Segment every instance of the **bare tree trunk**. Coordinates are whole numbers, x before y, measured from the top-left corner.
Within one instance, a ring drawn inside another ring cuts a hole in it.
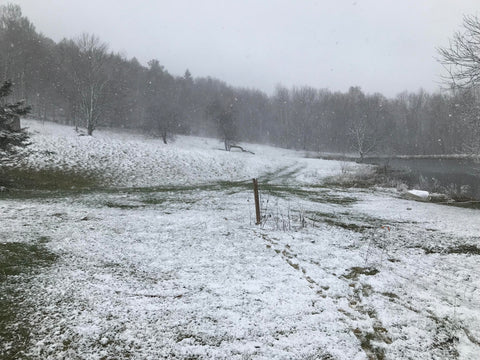
[[[87,121],[87,134],[88,136],[92,136],[93,132],[95,128],[94,123],[93,125],[93,120],[89,118]]]

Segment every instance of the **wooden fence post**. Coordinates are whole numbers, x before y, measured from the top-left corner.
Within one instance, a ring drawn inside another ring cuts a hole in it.
[[[259,198],[258,185],[258,181],[255,177],[253,180],[254,196],[255,201],[256,219],[256,225],[258,225],[261,223],[260,210]]]

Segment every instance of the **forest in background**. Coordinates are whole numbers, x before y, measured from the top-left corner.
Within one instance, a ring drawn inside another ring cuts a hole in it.
[[[64,39],[57,43],[37,31],[32,23],[22,15],[19,5],[0,5],[0,81],[11,80],[15,85],[10,101],[23,100],[32,107],[31,115],[37,118],[71,125],[91,135],[97,127],[111,127],[141,130],[160,137],[167,143],[176,134],[217,137],[223,141],[227,150],[235,143],[240,141],[262,143],[293,149],[324,152],[355,153],[362,157],[371,154],[391,155],[396,154],[410,155],[451,154],[461,153],[478,154],[480,150],[480,124],[477,92],[472,88],[434,93],[423,91],[399,93],[395,98],[388,98],[379,93],[371,94],[364,93],[359,86],[353,86],[346,92],[337,92],[305,86],[288,88],[278,85],[272,96],[255,89],[233,87],[220,80],[209,77],[195,77],[187,69],[182,76],[171,74],[161,64],[161,60],[153,59],[143,66],[135,57],[130,59],[109,49],[107,44],[92,34],[83,34],[74,39]]]

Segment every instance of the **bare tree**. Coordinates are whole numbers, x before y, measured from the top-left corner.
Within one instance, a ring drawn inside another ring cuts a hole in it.
[[[464,128],[468,130],[463,139],[462,147],[464,151],[478,153],[480,149],[478,138],[480,135],[480,124],[479,120],[480,112],[479,90],[480,82],[480,19],[476,16],[470,15],[463,18],[463,32],[456,32],[450,42],[449,46],[445,48],[439,48],[438,50],[441,57],[440,61],[447,71],[448,75],[444,76],[444,80],[454,92],[454,96],[458,99],[457,104],[462,104],[462,108],[456,113],[459,115],[458,120],[464,123]]]
[[[213,119],[216,123],[218,132],[224,142],[225,150],[229,152],[237,138],[237,126],[235,122],[236,105],[238,100],[233,93],[226,94],[225,92],[208,104],[206,109],[207,115]]]
[[[79,94],[80,104],[80,108],[85,120],[88,135],[92,135],[97,126],[102,113],[102,109],[105,87],[108,81],[104,68],[107,56],[107,45],[101,42],[95,35],[84,34],[76,41],[79,51],[78,68],[74,70],[74,79],[77,90]]]
[[[171,76],[157,60],[154,59],[148,62],[149,68],[146,74],[144,92],[145,114],[145,122],[144,127],[162,137],[163,142],[167,145],[167,140],[172,138],[178,129],[181,118],[180,99],[180,87],[173,76]]]
[[[441,57],[440,63],[443,64],[448,73],[445,77],[446,82],[453,88],[472,88],[478,85],[480,78],[480,19],[476,16],[465,16],[463,22],[464,32],[456,32],[450,42],[449,46],[444,48],[439,48],[438,51]]]
[[[349,98],[349,105],[351,113],[351,121],[349,131],[353,149],[358,152],[362,161],[366,155],[376,150],[379,146],[385,135],[381,125],[384,121],[385,116],[384,103],[387,101],[379,94],[368,96],[364,95],[359,88],[354,87],[349,90],[348,96]]]
[[[282,146],[294,146],[294,142],[291,138],[290,129],[293,116],[292,115],[291,95],[289,90],[281,85],[277,85],[274,94],[271,98],[272,108],[273,113],[272,116],[274,120],[271,126],[275,139],[276,144]]]
[[[456,91],[453,100],[453,106],[452,113],[458,127],[460,130],[458,135],[461,140],[460,149],[464,153],[477,155],[480,154],[480,100],[480,90],[477,88],[472,88],[459,91]]]
[[[41,39],[36,33],[33,24],[26,17],[22,16],[21,8],[18,5],[9,4],[0,6],[0,77],[2,81],[11,80],[16,85],[12,92],[12,96],[16,99],[28,99],[28,89],[33,81],[35,70],[33,69],[42,62],[42,55],[39,50]]]
[[[312,134],[315,128],[319,125],[314,122],[316,121],[318,116],[317,108],[318,101],[317,90],[313,88],[304,86],[304,87],[298,89],[294,88],[292,91],[292,101],[293,113],[295,117],[295,125],[291,130],[296,130],[296,134],[292,134],[295,136],[296,148],[306,150],[314,141]]]

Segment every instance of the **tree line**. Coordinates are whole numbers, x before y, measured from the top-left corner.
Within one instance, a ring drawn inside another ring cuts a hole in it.
[[[63,39],[57,43],[37,31],[32,23],[22,15],[19,5],[0,5],[0,81],[12,81],[15,85],[10,96],[12,101],[25,100],[32,108],[32,117],[71,125],[91,135],[98,126],[139,129],[159,137],[166,143],[176,134],[186,134],[217,137],[223,141],[227,151],[237,141],[265,143],[287,148],[313,151],[347,153],[355,152],[362,157],[371,154],[426,154],[477,153],[480,149],[479,140],[478,93],[475,86],[459,88],[453,86],[451,91],[434,93],[424,91],[404,92],[393,98],[387,98],[379,93],[367,94],[354,85],[345,93],[310,87],[287,88],[279,85],[271,96],[255,89],[233,87],[220,80],[209,77],[193,77],[188,68],[182,76],[170,74],[156,58],[143,65],[135,57],[131,59],[109,50],[108,45],[94,35],[84,34],[74,39]],[[443,50],[445,56],[450,53],[448,48]]]

